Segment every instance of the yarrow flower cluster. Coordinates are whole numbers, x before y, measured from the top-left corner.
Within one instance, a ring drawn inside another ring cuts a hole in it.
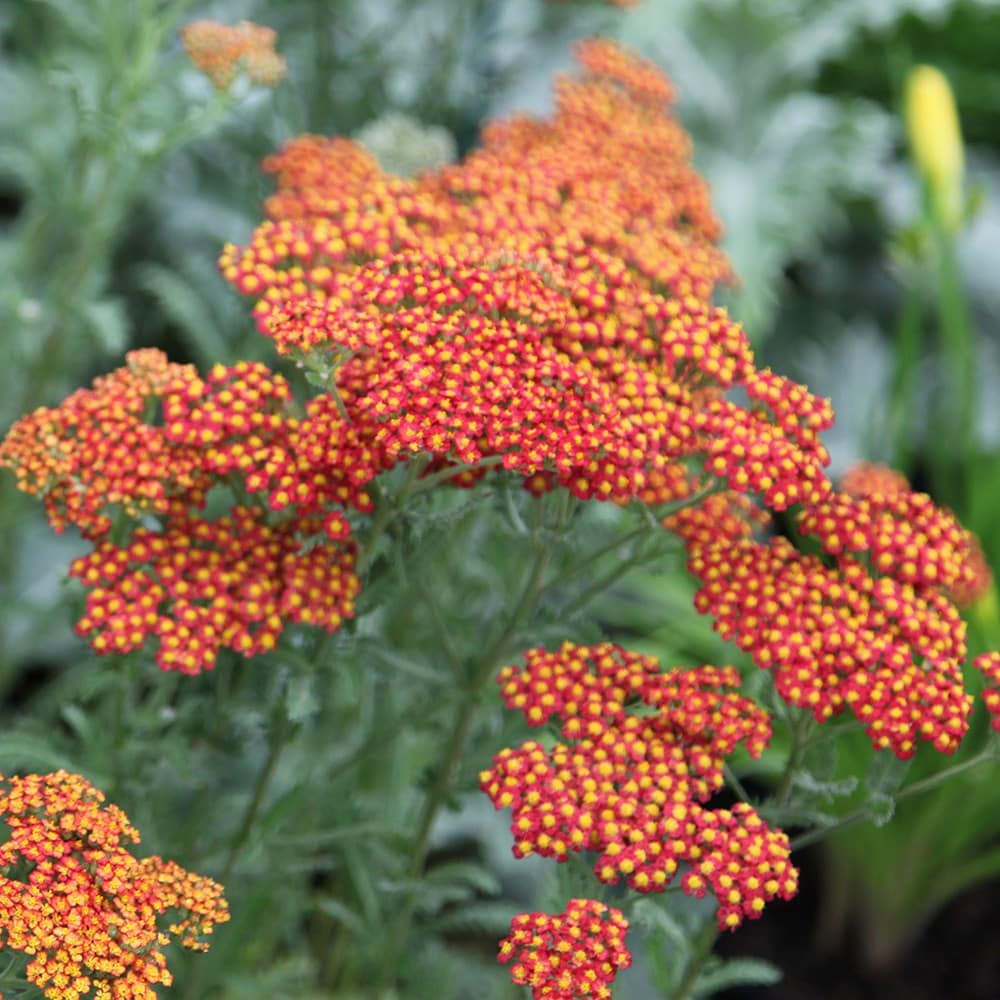
[[[547,122],[519,117],[487,127],[481,148],[462,161],[408,180],[386,175],[363,149],[345,140],[302,136],[264,164],[279,182],[265,221],[245,248],[227,247],[220,261],[224,275],[254,301],[258,326],[279,350],[309,367],[325,367],[358,435],[395,460],[422,451],[447,464],[501,463],[535,491],[562,485],[579,497],[657,503],[673,499],[667,488],[692,458],[737,490],[762,490],[776,509],[823,496],[830,488],[821,471],[828,458],[817,436],[833,419],[829,404],[770,372],[756,371],[744,331],[707,302],[715,285],[729,276],[706,186],[689,163],[690,141],[666,107],[673,88],[656,67],[608,41],[592,40],[579,48],[584,78],[560,81],[556,114]],[[744,387],[755,407],[748,411],[721,396],[732,387]]]
[[[125,845],[139,843],[139,834],[118,807],[105,804],[104,795],[80,776],[61,771],[50,774],[0,778],[0,821],[7,829],[7,840],[0,845],[0,945],[30,955],[27,976],[49,1000],[156,1000],[156,985],[169,986],[172,980],[162,949],[173,939],[195,950],[206,950],[205,935],[230,918],[220,885],[156,856],[136,860]]]
[[[663,891],[680,871],[683,891],[697,897],[711,891],[719,901],[717,920],[721,929],[734,929],[746,918],[757,918],[770,898],[790,898],[797,890],[798,872],[789,860],[791,846],[785,833],[769,828],[753,808],[741,802],[728,809],[709,809],[705,804],[723,785],[723,763],[741,743],[754,758],[762,753],[772,734],[766,712],[738,693],[739,675],[733,668],[706,667],[661,672],[657,661],[608,644],[584,648],[566,642],[558,651],[528,650],[523,667],[506,667],[498,677],[507,706],[522,711],[530,725],[539,726],[558,715],[564,740],[548,750],[535,740],[497,754],[492,768],[481,773],[481,786],[497,808],[511,808],[515,856],[522,857],[535,853],[564,862],[572,852],[591,851],[598,855],[593,871],[601,881],[612,885],[622,878],[638,892]]]
[[[985,686],[982,694],[983,702],[991,718],[991,725],[994,730],[1000,732],[1000,652],[993,652],[982,654],[974,659],[973,663],[976,669],[983,674],[985,681]]]
[[[992,582],[977,541],[944,509],[936,507],[927,495],[911,491],[903,476],[881,467],[863,465],[846,475],[842,491],[803,507],[795,520],[800,533],[816,538],[828,558],[805,554],[783,537],[762,541],[729,530],[714,538],[710,523],[716,515],[706,506],[682,512],[691,573],[702,583],[695,600],[696,609],[714,616],[716,630],[749,653],[759,666],[772,670],[779,693],[791,704],[811,710],[818,721],[825,721],[850,707],[878,749],[889,749],[902,759],[912,756],[920,739],[932,743],[940,752],[953,753],[967,730],[972,701],[964,687],[962,668],[966,654],[965,627],[953,601],[982,593]]]
[[[251,82],[267,86],[275,86],[285,77],[287,70],[285,59],[274,51],[276,35],[272,29],[244,20],[233,26],[210,20],[200,20],[185,25],[181,31],[181,38],[191,63],[208,77],[217,90],[228,90],[240,73],[245,73]]]
[[[500,942],[499,959],[502,963],[511,962],[511,978],[515,984],[531,987],[534,1000],[607,1000],[612,996],[610,986],[617,973],[631,965],[631,956],[623,941],[629,924],[620,911],[591,899],[571,899],[563,913],[554,915],[535,912],[517,915],[512,921],[510,934]]]
[[[363,487],[384,465],[376,451],[362,443],[329,400],[313,400],[303,418],[290,414],[291,393],[285,380],[260,364],[218,365],[202,380],[191,367],[170,364],[160,351],[146,350],[129,353],[124,367],[77,392],[56,409],[41,408],[18,422],[0,448],[0,462],[14,468],[21,489],[42,495],[53,526],[59,531],[72,524],[95,543],[93,553],[75,560],[70,572],[90,590],[78,629],[99,653],[125,653],[142,647],[151,635],[159,639],[156,660],[162,669],[194,674],[213,667],[219,648],[228,647],[247,657],[272,649],[288,620],[333,631],[352,616],[360,584],[354,571],[355,549],[345,515],[334,504],[370,510],[371,502]],[[198,514],[212,486],[236,483],[263,501],[257,506],[237,506],[221,519],[209,520]],[[123,513],[132,521],[128,538],[110,537],[112,523]],[[134,523],[151,514],[159,526]]]
[[[953,602],[973,599],[991,581],[980,548],[954,517],[885,469],[860,468],[834,489],[821,436],[834,422],[830,402],[756,363],[744,331],[710,301],[714,288],[731,277],[705,183],[692,167],[690,140],[669,110],[674,88],[655,66],[609,41],[590,40],[578,47],[581,74],[558,83],[555,110],[546,120],[517,116],[487,126],[481,146],[462,161],[406,178],[386,174],[363,147],[344,139],[301,135],[263,163],[278,185],[248,246],[224,248],[221,272],[253,305],[257,328],[323,392],[297,403],[287,380],[259,362],[216,366],[204,376],[154,350],[131,352],[124,367],[14,425],[0,449],[21,490],[39,495],[57,532],[74,525],[94,546],[70,571],[89,591],[78,629],[99,653],[130,653],[153,639],[160,668],[194,674],[212,667],[222,648],[250,656],[273,649],[289,621],[333,631],[352,615],[359,588],[348,514],[374,512],[375,479],[398,463],[464,488],[501,469],[536,494],[562,487],[578,498],[644,504],[682,541],[699,588],[694,606],[774,677],[779,695],[824,721],[850,707],[876,747],[909,758],[921,739],[950,754],[965,734],[971,704],[962,680],[966,630]],[[656,661],[610,645],[566,645],[554,652],[535,648],[500,674],[503,698],[535,727],[558,719],[560,737],[501,750],[480,781],[496,808],[510,808],[516,856],[594,853],[597,879],[652,893],[679,881],[684,893],[716,897],[718,927],[731,930],[798,888],[788,838],[745,803],[713,808],[727,758],[741,746],[757,758],[772,736],[768,714],[739,692],[740,676],[731,666],[662,671]],[[135,831],[81,779],[62,775],[12,780],[4,804],[16,849],[33,868],[24,880],[0,882],[17,915],[4,940],[34,956],[29,973],[55,998],[152,996],[149,984],[167,981],[154,916],[180,902],[192,913],[171,928],[184,939],[225,917],[217,889],[155,859],[137,863],[118,846]],[[607,997],[614,974],[629,962],[623,915],[593,900],[572,900],[564,914],[518,916],[499,956],[537,998]],[[198,22],[183,33],[192,61],[221,89],[242,73],[272,83],[285,72],[269,29]],[[986,707],[1000,717],[998,654],[976,661],[987,677]],[[762,536],[777,511],[787,511],[797,539]],[[207,517],[208,498],[227,490],[234,501],[224,516]]]
[[[273,649],[288,620],[333,631],[354,614],[354,602],[360,586],[354,571],[353,546],[324,544],[303,549],[303,521],[270,527],[259,508],[234,507],[230,514],[212,522],[195,516],[178,504],[161,532],[138,528],[125,546],[102,540],[91,554],[75,560],[69,573],[90,588],[83,617],[76,626],[81,635],[93,634],[92,645],[97,653],[126,653],[143,646],[152,634],[160,639],[156,659],[161,669],[194,674],[213,668],[219,648],[229,647],[247,658]],[[346,538],[350,527],[341,517],[340,534]]]

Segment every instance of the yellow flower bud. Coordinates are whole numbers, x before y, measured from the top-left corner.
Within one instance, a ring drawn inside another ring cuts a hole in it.
[[[958,115],[952,91],[946,78],[937,68],[924,65],[913,68],[907,80],[905,98],[905,119],[912,155],[928,187],[932,209],[938,220],[947,230],[954,231],[961,224],[963,213],[963,186],[964,154]]]

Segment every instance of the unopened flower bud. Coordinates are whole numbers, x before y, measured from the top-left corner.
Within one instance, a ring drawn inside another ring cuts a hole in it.
[[[964,154],[958,115],[952,90],[945,76],[936,68],[924,65],[913,69],[907,79],[905,101],[905,119],[912,155],[928,188],[932,210],[940,223],[950,232],[960,227],[963,216],[963,188]]]

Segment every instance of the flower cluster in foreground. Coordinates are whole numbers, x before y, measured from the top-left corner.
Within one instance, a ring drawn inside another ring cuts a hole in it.
[[[832,492],[822,501],[802,507],[794,521],[802,537],[816,540],[824,554],[807,554],[784,537],[757,540],[752,535],[713,531],[711,508],[685,512],[689,570],[701,584],[694,606],[715,619],[715,628],[774,674],[777,690],[788,703],[810,710],[821,723],[849,708],[864,725],[873,745],[907,759],[921,740],[932,743],[939,752],[953,753],[966,733],[973,699],[965,690],[962,669],[967,654],[966,629],[954,601],[971,601],[992,583],[977,540],[946,510],[935,506],[927,495],[910,490],[903,476],[868,465],[849,474],[841,492]]]
[[[219,365],[203,380],[191,367],[169,363],[161,352],[150,349],[129,353],[124,367],[69,396],[57,409],[40,408],[17,423],[0,448],[0,460],[15,468],[20,488],[42,495],[52,524],[59,531],[71,523],[95,543],[93,552],[74,561],[70,572],[89,589],[85,612],[77,627],[98,653],[126,653],[158,639],[157,661],[162,669],[194,674],[213,667],[220,647],[230,648],[247,657],[273,649],[287,622],[298,622],[334,631],[353,613],[359,587],[349,523],[339,506],[368,509],[371,501],[363,489],[379,461],[333,408],[316,399],[302,418],[292,415],[290,390],[284,379],[260,364]],[[260,501],[255,505],[238,505],[222,518],[208,519],[200,513],[210,489],[235,486]],[[116,518],[129,532],[110,532]]]
[[[26,975],[49,1000],[156,1000],[156,986],[172,984],[162,948],[173,939],[190,949],[206,950],[205,938],[217,924],[230,919],[220,885],[155,856],[137,860],[124,845],[139,842],[139,834],[118,807],[105,804],[103,794],[79,776],[62,771],[5,778],[0,774],[0,821],[9,832],[0,847],[0,945],[31,956]]]
[[[717,922],[722,929],[734,929],[746,918],[758,918],[768,900],[793,896],[797,889],[798,872],[791,863],[788,836],[770,828],[751,807],[741,802],[727,809],[709,809],[705,803],[722,788],[724,760],[742,743],[753,757],[761,755],[772,733],[766,712],[738,693],[739,675],[733,668],[706,667],[662,672],[657,661],[608,644],[582,648],[566,642],[558,651],[528,650],[523,667],[506,667],[499,677],[507,707],[519,709],[531,725],[539,726],[558,715],[564,740],[547,749],[536,740],[499,752],[492,768],[481,773],[481,786],[497,808],[511,808],[514,852],[519,858],[535,853],[561,861],[574,852],[595,852],[594,872],[601,881],[612,884],[623,878],[638,892],[663,891],[680,872],[683,891],[698,897],[710,891],[718,898]]]

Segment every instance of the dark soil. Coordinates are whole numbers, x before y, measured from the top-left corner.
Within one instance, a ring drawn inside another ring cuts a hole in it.
[[[725,993],[726,1000],[1000,1000],[1000,880],[971,888],[955,899],[936,916],[909,948],[888,970],[868,971],[863,966],[857,941],[846,940],[831,948],[831,942],[817,940],[819,896],[808,887],[820,885],[821,874],[807,863],[803,866],[802,893],[790,903],[772,903],[761,920],[748,923],[719,942],[717,952],[728,957],[744,956],[766,959],[783,970],[785,979],[774,987],[733,989]]]

